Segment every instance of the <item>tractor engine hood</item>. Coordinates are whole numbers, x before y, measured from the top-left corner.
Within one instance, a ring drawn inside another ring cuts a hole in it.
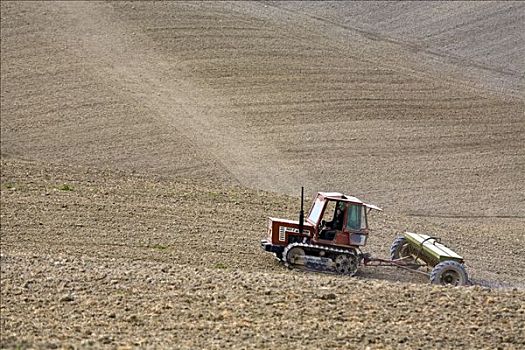
[[[300,236],[299,221],[279,218],[270,217],[268,220],[268,235],[271,241],[284,244],[287,243],[287,238],[289,235]],[[303,236],[311,236],[314,231],[314,226],[307,222],[304,222],[303,227]]]

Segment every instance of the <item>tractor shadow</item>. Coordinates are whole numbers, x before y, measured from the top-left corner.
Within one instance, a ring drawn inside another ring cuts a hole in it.
[[[361,267],[354,276],[359,279],[366,280],[378,280],[392,282],[410,283],[423,284],[430,284],[429,277],[421,274],[408,271],[399,268],[393,267]]]

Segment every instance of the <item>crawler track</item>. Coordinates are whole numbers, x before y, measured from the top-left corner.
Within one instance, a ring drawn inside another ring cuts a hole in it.
[[[286,267],[319,272],[325,272],[348,275],[354,275],[362,258],[360,253],[354,249],[342,249],[306,243],[292,243],[285,248],[282,255],[283,262]],[[295,261],[289,257],[293,251],[298,249],[305,253],[305,259],[296,258],[299,262]]]

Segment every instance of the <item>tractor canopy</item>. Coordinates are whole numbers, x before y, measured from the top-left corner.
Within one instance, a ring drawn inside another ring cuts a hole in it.
[[[381,211],[382,211],[382,209],[372,204],[365,203],[356,197],[352,196],[348,196],[341,193],[335,192],[320,192],[319,195],[321,195],[326,199],[339,201],[355,203],[356,204],[361,204],[370,209]]]
[[[311,208],[306,221],[314,225],[318,224],[320,220],[327,202],[331,201],[342,202],[346,202],[354,204],[361,205],[371,210],[375,210],[382,211],[382,209],[376,206],[371,204],[365,203],[359,199],[353,196],[348,196],[338,192],[319,192],[316,197]]]

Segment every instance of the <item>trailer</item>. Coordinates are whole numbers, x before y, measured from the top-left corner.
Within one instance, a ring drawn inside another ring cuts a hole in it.
[[[441,243],[441,238],[409,232],[405,232],[402,236],[397,237],[393,242],[390,249],[390,259],[387,260],[364,255],[363,264],[366,266],[393,266],[406,269],[406,270],[423,274],[428,276],[432,284],[451,285],[466,285],[470,284],[464,264],[464,259],[452,250]],[[420,270],[421,267],[431,268],[431,272],[425,272]]]

